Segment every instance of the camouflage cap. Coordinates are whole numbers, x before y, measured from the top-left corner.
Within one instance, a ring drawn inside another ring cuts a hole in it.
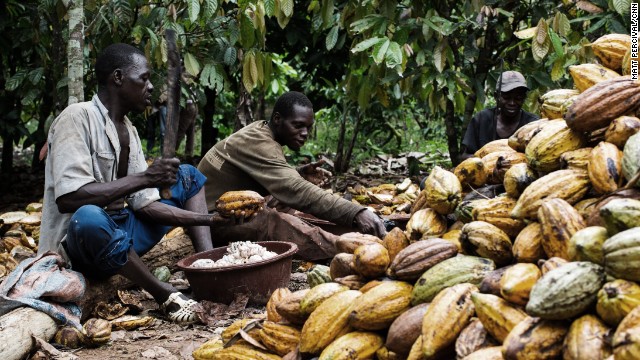
[[[501,84],[499,79],[500,89],[498,89],[502,92],[507,92],[517,88],[522,87],[529,89],[527,85],[526,81],[524,77],[520,72],[514,71],[504,71],[501,76]]]

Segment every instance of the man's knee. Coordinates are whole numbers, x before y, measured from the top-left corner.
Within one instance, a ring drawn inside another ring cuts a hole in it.
[[[70,219],[68,231],[75,236],[94,236],[101,234],[95,231],[101,232],[110,220],[105,211],[100,207],[93,205],[84,205],[77,210]]]

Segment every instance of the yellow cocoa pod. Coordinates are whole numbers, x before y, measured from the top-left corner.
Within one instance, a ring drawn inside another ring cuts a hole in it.
[[[321,353],[323,349],[335,340],[348,326],[348,320],[354,301],[363,294],[356,290],[347,290],[349,291],[340,292],[326,300],[312,313],[304,324],[302,330],[299,350],[303,353],[317,355]]]
[[[537,134],[533,137],[525,149],[526,159],[529,166],[536,171],[544,172],[548,172],[560,169],[561,165],[560,158],[563,153],[581,148],[586,144],[586,140],[582,134],[569,128],[564,120],[560,119],[556,120],[552,120]]]
[[[354,250],[354,261],[353,266],[355,271],[362,276],[366,278],[375,278],[384,275],[390,263],[389,255],[387,250],[384,246],[377,243],[363,244]]]
[[[541,131],[543,127],[550,123],[548,119],[544,118],[539,120],[534,121],[523,126],[518,129],[514,133],[508,140],[508,145],[514,150],[520,152],[524,152],[528,143],[537,133]],[[556,119],[553,116],[552,119]]]
[[[462,229],[460,240],[463,247],[466,253],[476,255],[490,259],[499,266],[509,264],[512,259],[512,245],[508,235],[497,227],[484,221],[474,221],[465,225]]]
[[[265,206],[265,200],[261,195],[254,191],[248,190],[242,190],[240,191],[230,191],[223,194],[220,197],[216,202],[216,210],[222,216],[230,217],[234,214],[238,214],[244,210],[245,218],[250,216],[261,209]]]
[[[551,257],[553,258],[546,259],[542,259],[538,261],[538,265],[540,268],[542,275],[544,275],[550,271],[555,269],[568,263],[569,262],[565,259],[558,257]]]
[[[247,344],[237,344],[237,343],[228,347],[213,351],[209,356],[203,359],[210,360],[281,360],[281,357],[277,355],[271,354],[253,347]]]
[[[443,290],[433,299],[426,312],[423,319],[421,337],[422,335],[422,349],[424,356],[428,359],[433,357],[446,348],[454,343],[456,339],[464,328],[468,325],[474,313],[474,306],[471,298],[471,294],[478,291],[477,286],[467,283],[461,283]]]
[[[613,70],[618,72],[622,70],[623,60],[626,53],[631,47],[631,37],[627,34],[605,34],[594,41],[591,45],[594,54],[606,68]]]
[[[456,246],[458,253],[464,253],[460,241],[461,229],[453,229],[455,230],[450,230],[444,234],[442,235],[441,239],[445,240],[449,242],[450,242]]]
[[[514,237],[524,228],[525,224],[523,220],[519,219],[515,219],[510,216],[511,211],[515,207],[516,201],[514,198],[507,196],[499,196],[489,199],[484,199],[474,200],[473,207],[471,214],[474,221],[483,221],[493,225],[506,233],[510,237]]]
[[[222,341],[226,343],[242,329],[252,321],[257,321],[254,319],[244,318],[235,321],[224,330],[221,334]],[[256,335],[258,328],[254,328],[246,332],[251,335]],[[240,340],[243,341],[245,340]]]
[[[564,340],[563,360],[599,360],[604,359],[612,354],[612,350],[608,340],[609,328],[599,319],[595,316],[588,314],[574,320]]]
[[[502,353],[502,346],[493,346],[478,350],[461,359],[464,360],[503,360]]]
[[[300,325],[304,323],[307,317],[307,315],[301,311],[300,303],[302,300],[311,289],[303,289],[291,293],[291,294],[284,296],[282,300],[276,303],[276,310],[279,315],[290,323]]]
[[[338,338],[325,348],[320,355],[319,360],[339,360],[362,359],[372,358],[376,351],[382,347],[384,343],[383,337],[373,332],[355,331],[346,334]]]
[[[464,186],[470,186],[474,188],[479,187],[485,184],[488,175],[485,171],[484,164],[481,158],[475,157],[471,157],[463,161],[454,169],[454,173],[460,182]]]
[[[587,147],[565,152],[560,157],[561,169],[576,169],[587,170],[588,164],[592,149],[591,147]]]
[[[406,233],[410,240],[413,241],[433,236],[441,236],[447,229],[447,222],[445,217],[439,214],[434,209],[426,208],[417,211],[411,216],[406,226]]]
[[[274,290],[269,299],[266,305],[267,320],[274,322],[279,322],[283,320],[282,316],[277,312],[276,305],[292,292],[287,288],[279,288]]]
[[[537,266],[537,265],[529,263],[520,263],[514,265],[505,271],[500,281],[500,291],[503,298],[512,303],[523,306],[526,305],[529,299],[529,295],[533,286],[541,276],[541,272]]]
[[[396,256],[400,251],[409,246],[410,242],[403,230],[398,227],[394,227],[393,229],[386,234],[383,240],[383,244],[388,251],[389,255],[390,261],[393,261]]]
[[[526,188],[518,199],[516,204],[510,215],[517,218],[522,218],[537,219],[538,210],[544,199],[557,198],[562,199],[566,201],[570,204],[574,204],[582,198],[588,189],[589,179],[586,171],[568,169],[551,172],[535,181]]]
[[[327,283],[320,284],[310,289],[310,290],[303,298],[300,302],[300,308],[303,314],[310,315],[321,303],[335,294],[344,291],[348,290],[348,287],[334,282],[329,282]]]
[[[614,119],[610,124],[605,133],[605,141],[614,144],[620,149],[624,149],[624,146],[629,138],[640,131],[640,119],[634,116],[622,116]]]
[[[617,360],[625,360],[640,359],[640,307],[637,307],[626,315],[619,325],[614,334],[613,339],[613,346],[614,358]]]
[[[600,265],[604,265],[604,259],[603,244],[608,238],[608,236],[606,228],[598,226],[590,226],[579,230],[570,238],[568,250],[568,260],[573,261],[589,261]]]
[[[545,257],[544,249],[542,247],[542,232],[540,224],[536,222],[530,222],[517,236],[512,247],[514,259],[519,263],[536,263],[541,259]]]
[[[563,341],[568,331],[568,324],[558,321],[544,320],[539,318],[527,317],[514,327],[504,341],[502,349],[502,353],[505,360],[553,359],[560,358],[562,354]],[[544,354],[541,353],[540,349],[544,349]]]
[[[617,279],[613,281],[605,283],[598,293],[598,298],[596,306],[596,310],[599,316],[609,325],[614,327],[617,326],[628,313],[640,304],[640,286],[633,282],[621,279]]]
[[[281,356],[283,356],[292,351],[296,348],[300,341],[300,330],[294,327],[275,323],[266,320],[262,325],[262,329],[257,332],[257,336],[259,340],[269,351]]]
[[[333,280],[344,277],[350,275],[354,275],[353,265],[354,255],[349,253],[337,253],[331,261],[330,266],[330,276]]]
[[[483,146],[478,150],[474,154],[475,157],[482,158],[489,154],[493,152],[514,151],[509,145],[508,139],[498,139],[500,140],[495,140],[488,143]]]
[[[542,246],[548,257],[559,257],[569,260],[568,250],[571,237],[579,230],[585,228],[586,224],[584,220],[574,208],[567,202],[559,198],[552,198],[543,201],[538,211],[538,217],[541,227],[543,236],[542,241]]]
[[[562,106],[564,102],[573,97],[579,94],[579,91],[575,89],[555,89],[549,91],[541,96],[538,100],[540,104],[540,109],[542,116],[551,119],[556,119],[561,118],[563,114],[562,110]]]
[[[374,243],[383,244],[383,241],[377,237],[373,235],[356,232],[350,232],[340,235],[340,236],[336,243],[336,248],[339,253],[348,253],[353,254],[356,248],[363,244]]]
[[[527,186],[537,179],[536,173],[525,163],[513,165],[505,174],[503,181],[503,185],[507,194],[513,199],[517,199]]]
[[[402,281],[385,281],[363,294],[354,301],[353,307],[349,316],[349,325],[355,329],[364,330],[380,330],[388,328],[396,318],[410,307],[412,287],[411,285]]]
[[[441,215],[446,215],[452,213],[455,209],[462,197],[462,187],[456,175],[438,166],[435,166],[425,181],[424,190],[426,193],[426,201],[427,205]]]
[[[472,294],[471,298],[474,304],[476,314],[486,330],[491,335],[500,342],[504,340],[513,328],[527,317],[526,313],[518,308],[512,305],[505,300],[495,295],[489,294],[485,294],[477,292]]]
[[[607,80],[620,77],[620,74],[613,70],[598,64],[581,64],[569,66],[569,70],[570,74],[573,79],[575,87],[582,93],[596,84]]]
[[[622,152],[613,144],[605,142],[601,142],[594,147],[590,155],[588,166],[588,176],[595,191],[600,194],[605,194],[617,190],[621,185],[623,181],[622,170]]]
[[[223,347],[223,341],[219,338],[216,337],[209,340],[193,351],[192,355],[195,360],[209,360],[213,358],[215,352],[220,351]]]

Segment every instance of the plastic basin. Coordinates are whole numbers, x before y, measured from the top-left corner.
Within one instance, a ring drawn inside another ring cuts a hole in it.
[[[297,251],[297,247],[294,243],[275,241],[256,242],[268,250],[277,253],[275,257],[265,260],[248,264],[211,268],[191,268],[190,265],[197,260],[202,259],[220,260],[227,250],[226,246],[191,255],[177,262],[177,267],[184,272],[191,286],[194,296],[198,300],[207,300],[219,303],[229,304],[233,301],[237,293],[248,293],[250,304],[265,305],[274,290],[288,285],[291,273],[292,258]]]

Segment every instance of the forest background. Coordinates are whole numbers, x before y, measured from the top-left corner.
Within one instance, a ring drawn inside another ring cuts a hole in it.
[[[275,99],[286,90],[302,91],[312,100],[317,117],[313,136],[300,153],[288,153],[293,163],[303,157],[314,159],[321,153],[334,161],[334,170],[340,173],[363,160],[381,154],[420,152],[429,155],[426,163],[455,165],[465,127],[475,112],[494,103],[493,93],[500,71],[514,69],[526,75],[531,90],[524,108],[537,113],[538,97],[550,89],[573,87],[567,66],[596,61],[588,44],[605,33],[630,33],[630,0],[495,1],[303,0],[56,0],[24,1],[10,0],[1,2],[0,19],[0,136],[2,143],[0,174],[13,174],[15,149],[31,149],[28,167],[32,173],[42,173],[44,164],[38,160],[38,151],[45,142],[48,125],[70,103],[89,99],[97,91],[93,67],[98,51],[113,42],[131,43],[144,51],[152,64],[156,98],[160,95],[167,71],[166,29],[175,29],[190,85],[198,101],[199,110],[196,155],[204,154],[215,142],[252,121],[266,118]],[[131,118],[142,137],[145,132],[145,113]],[[185,83],[181,104],[188,96]],[[150,155],[158,155],[157,145]]]

